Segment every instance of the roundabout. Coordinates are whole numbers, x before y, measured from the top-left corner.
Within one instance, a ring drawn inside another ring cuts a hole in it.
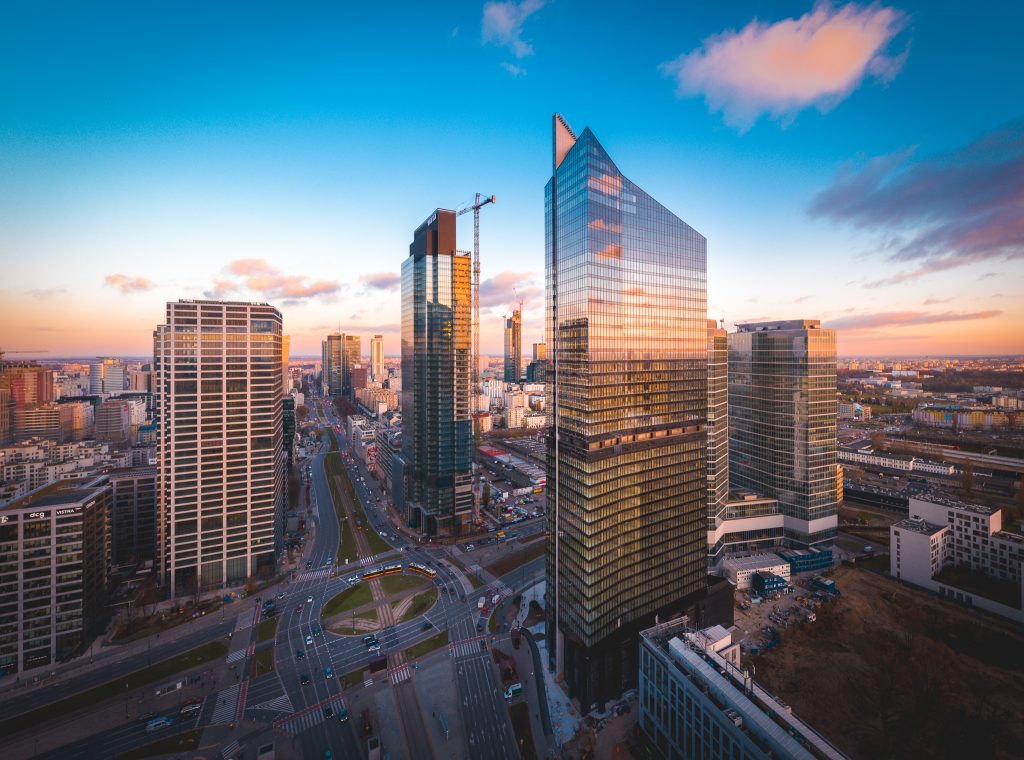
[[[321,622],[324,628],[339,636],[362,636],[382,630],[385,626],[382,621],[388,621],[392,624],[409,622],[427,613],[436,605],[439,595],[438,589],[423,571],[428,569],[416,565],[422,572],[407,572],[404,565],[389,565],[385,568],[377,568],[367,571],[348,588],[333,596],[324,606],[321,613]],[[377,585],[376,591],[371,587]]]

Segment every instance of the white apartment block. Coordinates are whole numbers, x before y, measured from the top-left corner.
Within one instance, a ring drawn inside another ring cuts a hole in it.
[[[909,499],[909,517],[890,527],[890,574],[894,577],[1024,623],[1024,597],[1015,609],[978,595],[969,593],[934,579],[944,566],[966,566],[994,578],[1021,584],[1024,559],[1024,536],[1002,530],[1002,511],[938,495]]]
[[[161,574],[171,597],[192,594],[197,584],[204,589],[244,583],[249,576],[274,573],[283,515],[282,490],[285,458],[283,450],[282,319],[280,312],[268,304],[198,300],[183,300],[166,304],[166,323],[154,330],[155,382],[160,420],[158,494],[159,505],[158,550]]]

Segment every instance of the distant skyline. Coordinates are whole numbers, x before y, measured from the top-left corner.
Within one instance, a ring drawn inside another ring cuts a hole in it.
[[[151,355],[152,329],[163,321],[165,301],[210,297],[270,302],[281,309],[294,356],[316,356],[326,332],[382,333],[388,357],[399,355],[398,273],[416,227],[437,207],[455,208],[478,191],[498,197],[481,215],[483,352],[502,354],[502,318],[522,299],[524,346],[543,340],[543,185],[550,173],[550,115],[560,111],[577,132],[588,126],[615,157],[623,173],[708,237],[709,317],[733,324],[764,319],[812,318],[838,330],[840,356],[1024,354],[1024,120],[1016,53],[1024,5],[919,1],[865,5],[794,2],[632,8],[605,2],[527,0],[429,6],[313,3],[298,9],[264,3],[233,7],[185,3],[163,6],[116,3],[101,10],[75,5],[8,4],[0,12],[0,81],[6,100],[0,126],[0,349],[49,349],[49,356]],[[472,219],[460,216],[460,248],[471,248]]]

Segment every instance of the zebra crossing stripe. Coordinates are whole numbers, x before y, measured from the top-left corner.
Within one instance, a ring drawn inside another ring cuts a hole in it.
[[[373,684],[373,679],[371,678],[367,678],[369,679],[364,680],[363,684],[364,688],[368,688],[372,686]]]
[[[263,710],[285,712],[289,713],[293,711],[293,707],[289,697],[286,693],[270,700],[250,707],[247,709],[256,710]]]
[[[236,739],[221,749],[220,756],[226,760],[234,755],[240,747],[240,742]]]
[[[405,681],[410,680],[412,676],[410,668],[406,663],[391,670],[389,676],[392,684],[396,685]]]
[[[236,650],[229,653],[226,658],[226,663],[231,663],[244,658],[248,652],[247,647],[242,649]]]
[[[240,688],[240,684],[235,684],[216,695],[216,699],[215,708],[211,720],[212,724],[233,722],[235,719]]]

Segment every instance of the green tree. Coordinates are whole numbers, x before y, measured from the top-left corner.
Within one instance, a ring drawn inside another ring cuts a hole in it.
[[[961,476],[961,490],[965,496],[971,496],[974,488],[974,470],[973,461],[969,458],[964,461]]]

